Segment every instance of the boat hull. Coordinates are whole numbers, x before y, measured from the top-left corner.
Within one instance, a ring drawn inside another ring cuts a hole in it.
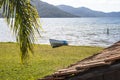
[[[68,44],[68,42],[64,40],[61,40],[49,39],[50,43],[52,47],[53,48],[54,48],[62,46],[67,46]]]

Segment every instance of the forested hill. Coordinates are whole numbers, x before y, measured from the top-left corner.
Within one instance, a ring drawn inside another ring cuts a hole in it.
[[[69,13],[62,10],[61,10],[55,6],[47,3],[45,2],[43,2],[39,0],[32,0],[32,2],[31,0],[32,4],[36,6],[39,13],[40,17],[78,17],[74,15]]]
[[[72,14],[75,15],[83,17],[120,17],[120,12],[111,12],[107,13],[100,11],[91,10],[91,9],[84,7],[75,8],[70,6],[64,5],[61,5],[57,6],[57,7],[62,10]]]
[[[60,17],[58,18],[62,17],[60,18],[65,17],[78,17],[78,16],[71,14],[62,10],[61,10],[55,6],[47,3],[45,2],[43,2],[39,0],[31,0],[31,3],[35,6],[36,6],[37,9],[40,16],[41,17],[47,17],[51,18]],[[1,10],[0,12],[0,18],[1,16]]]
[[[65,17],[63,18],[70,17],[68,18],[79,17],[120,17],[120,12],[114,12],[104,13],[106,12],[92,10],[88,8],[84,7],[75,8],[71,6],[63,5],[56,6],[49,4],[45,2],[43,2],[39,0],[31,0],[32,5],[36,6],[37,9],[40,16],[40,17],[49,18],[61,18]],[[1,16],[1,10],[0,12],[0,18]]]

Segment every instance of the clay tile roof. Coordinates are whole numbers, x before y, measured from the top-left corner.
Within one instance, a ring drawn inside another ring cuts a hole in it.
[[[46,77],[42,79],[37,79],[40,80],[65,80],[63,79],[67,76],[73,75],[84,72],[85,71],[91,68],[94,68],[99,66],[110,65],[117,60],[119,60],[120,58],[120,41],[111,46],[107,48],[106,48],[99,53],[96,54],[85,59],[74,64],[72,64],[66,68],[65,69],[61,69],[57,71],[51,75],[50,76],[46,76]]]

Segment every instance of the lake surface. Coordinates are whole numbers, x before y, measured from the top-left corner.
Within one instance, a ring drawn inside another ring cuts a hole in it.
[[[44,30],[45,31],[40,31],[42,37],[37,37],[37,39],[36,43],[43,44],[49,44],[49,39],[66,40],[68,41],[69,45],[73,45],[80,46],[78,45],[93,46],[99,46],[106,47],[111,45],[115,42],[119,41],[120,39],[120,18],[114,18],[110,17],[112,18],[42,18],[41,21],[42,26]],[[0,42],[14,42],[16,41],[14,36],[10,30],[10,28],[9,28],[4,20],[4,19],[1,18],[0,21]]]

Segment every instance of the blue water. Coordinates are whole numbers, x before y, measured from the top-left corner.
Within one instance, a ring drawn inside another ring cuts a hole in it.
[[[49,44],[49,39],[67,40],[69,44],[69,45],[73,45],[80,46],[78,45],[93,46],[101,46],[106,47],[111,45],[116,42],[120,40],[120,18],[115,18],[109,17],[111,18],[42,18],[41,20],[41,24],[44,30],[45,31],[40,31],[42,37],[36,37],[37,40],[36,43],[43,44]],[[15,42],[15,38],[14,36],[8,27],[6,23],[3,19],[0,19],[0,42]]]

